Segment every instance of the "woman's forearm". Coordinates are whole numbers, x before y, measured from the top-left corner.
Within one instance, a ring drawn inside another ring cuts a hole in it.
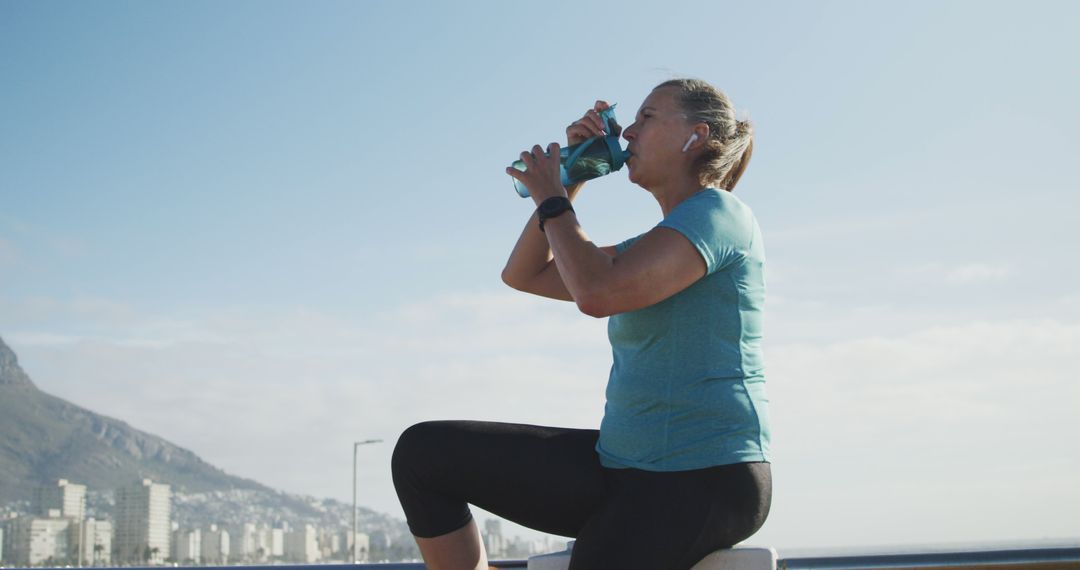
[[[614,259],[591,241],[579,224],[575,213],[570,212],[548,221],[545,225],[547,241],[552,252],[554,263],[568,292],[582,312],[594,316],[607,316],[601,314],[600,307],[608,278],[612,275]]]
[[[537,215],[535,210],[526,223],[502,272],[502,278],[505,283],[517,289],[528,291],[530,283],[548,268],[552,260],[552,254],[547,237],[539,229]],[[574,200],[584,183],[580,183],[567,187],[569,199]]]
[[[517,289],[525,289],[528,282],[543,270],[551,258],[551,251],[545,236],[539,231],[536,212],[534,212],[526,223],[518,239],[502,272],[502,278],[505,283]]]

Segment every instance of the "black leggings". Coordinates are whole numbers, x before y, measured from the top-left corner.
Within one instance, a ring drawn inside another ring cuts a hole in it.
[[[710,552],[736,544],[755,533],[764,522],[771,504],[771,472],[769,463],[742,463],[681,472],[659,472],[601,467],[595,448],[599,431],[514,424],[465,421],[420,422],[406,430],[399,439],[392,460],[393,481],[413,535],[430,539],[459,529],[472,520],[469,503],[524,526],[552,534],[576,538],[570,570],[613,568],[632,570],[688,569]]]

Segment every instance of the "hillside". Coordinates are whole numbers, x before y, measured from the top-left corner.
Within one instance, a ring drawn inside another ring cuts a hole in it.
[[[336,501],[282,493],[251,480],[230,475],[200,459],[195,453],[115,419],[106,417],[39,390],[18,363],[16,355],[0,337],[0,506],[11,512],[25,512],[34,487],[53,483],[61,477],[88,487],[88,516],[111,518],[113,503],[113,488],[144,477],[173,486],[173,519],[184,528],[199,528],[210,524],[237,525],[251,522],[277,525],[284,522],[294,526],[309,524],[328,529],[345,529],[351,526],[351,506]],[[387,559],[412,559],[419,555],[403,520],[360,507],[358,529],[372,537],[372,553]]]
[[[33,487],[61,478],[84,484],[91,489],[111,489],[122,483],[145,477],[171,484],[175,490],[189,493],[225,490],[272,491],[255,481],[230,475],[204,461],[192,452],[151,434],[136,429],[122,421],[101,415],[39,390],[19,365],[16,355],[0,337],[0,486],[0,504],[29,498]]]

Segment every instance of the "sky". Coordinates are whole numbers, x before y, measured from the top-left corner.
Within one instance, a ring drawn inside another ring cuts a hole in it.
[[[359,450],[359,503],[401,517],[388,470],[393,443],[405,427],[427,419],[474,419],[597,428],[611,356],[604,321],[583,315],[573,305],[513,292],[498,277],[533,203],[516,196],[504,168],[525,148],[563,139],[565,127],[600,98],[614,103],[625,125],[654,85],[673,77],[700,77],[723,89],[755,129],[754,158],[735,193],[756,212],[768,257],[764,349],[774,437],[774,503],[768,522],[749,543],[790,549],[1080,538],[1080,413],[1080,269],[1080,186],[1074,168],[1080,145],[1078,4],[1071,2],[546,2],[67,2],[10,0],[0,3],[0,334],[41,389],[189,448],[217,467],[289,492],[350,501],[353,441],[383,439]],[[574,206],[585,231],[601,246],[645,232],[660,220],[659,206],[621,172],[588,184]]]

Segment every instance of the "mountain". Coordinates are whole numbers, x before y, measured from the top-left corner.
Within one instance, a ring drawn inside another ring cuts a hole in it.
[[[285,522],[297,527],[310,523],[321,528],[344,529],[351,525],[351,506],[336,501],[288,494],[272,489],[252,480],[234,476],[205,462],[194,453],[116,419],[96,413],[39,390],[19,364],[16,355],[0,337],[0,505],[22,505],[13,510],[24,511],[34,487],[51,484],[60,478],[88,486],[88,515],[100,517],[111,515],[114,488],[146,477],[173,486],[174,521],[190,529],[212,524],[237,525],[248,522],[274,524]],[[391,559],[407,559],[419,556],[404,521],[360,507],[358,529],[372,536],[372,552]]]
[[[34,386],[28,375],[23,371],[19,365],[15,354],[0,338],[0,386],[6,385],[17,386]]]
[[[0,337],[0,494],[0,504],[30,497],[33,488],[62,478],[83,484],[92,489],[111,489],[119,484],[146,478],[171,484],[177,491],[193,492],[237,489],[270,490],[255,481],[230,475],[204,461],[192,452],[151,434],[138,430],[119,420],[101,415],[39,390],[19,365],[16,355]]]

